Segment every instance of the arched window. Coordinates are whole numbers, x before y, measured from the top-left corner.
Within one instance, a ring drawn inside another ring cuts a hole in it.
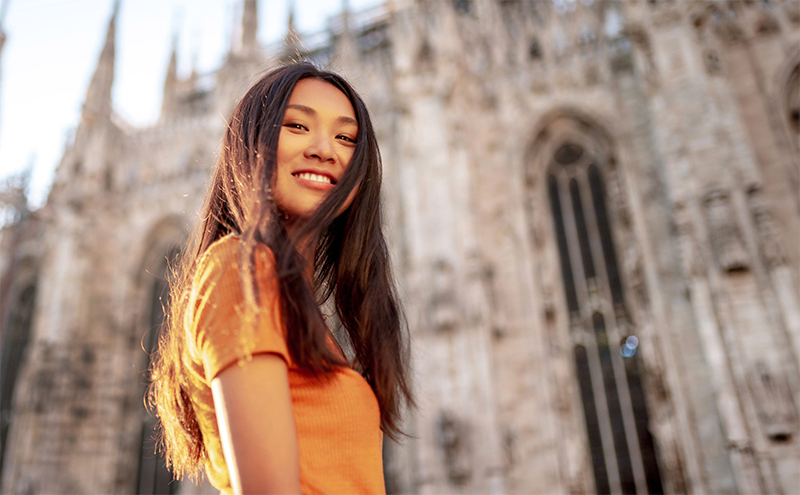
[[[2,347],[2,357],[0,361],[0,418],[0,473],[3,465],[5,446],[7,445],[8,433],[12,410],[11,410],[13,394],[18,374],[29,340],[35,305],[36,289],[35,285],[30,285],[20,293],[14,304],[9,307],[10,311],[3,334]]]
[[[663,493],[654,442],[648,429],[648,416],[638,352],[639,342],[628,313],[607,204],[602,165],[613,162],[582,132],[563,134],[555,144],[547,169],[547,188],[562,276],[575,363],[597,493]]]
[[[180,482],[173,479],[172,473],[167,469],[163,456],[155,452],[156,418],[142,407],[142,421],[139,470],[137,480],[137,493],[141,495],[172,495],[177,493],[181,486]],[[159,271],[154,274],[149,293],[150,309],[149,329],[142,339],[142,347],[148,356],[152,357],[158,343],[159,334],[164,320],[164,309],[168,307],[169,290],[168,277],[168,266],[173,266],[178,258],[179,248],[173,247],[163,259]],[[150,359],[146,368],[150,369]]]

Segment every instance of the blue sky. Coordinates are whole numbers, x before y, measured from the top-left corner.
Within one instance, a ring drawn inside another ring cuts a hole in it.
[[[69,133],[78,123],[82,103],[104,41],[107,25],[113,6],[113,0],[0,0],[8,5],[2,28],[7,36],[0,63],[0,179],[32,165],[31,203],[36,207],[43,203]],[[239,22],[242,0],[122,0],[116,40],[116,72],[112,98],[115,111],[134,126],[147,126],[156,120],[160,109],[163,80],[174,33],[178,34],[179,74],[189,74],[194,58],[200,73],[210,72],[219,66],[230,45],[234,22]],[[342,0],[295,0],[295,23],[300,33],[311,33],[323,29],[329,16],[337,14],[342,10]],[[265,45],[282,39],[286,30],[290,0],[259,0],[259,40]],[[382,0],[350,0],[350,9],[358,10],[379,4]]]

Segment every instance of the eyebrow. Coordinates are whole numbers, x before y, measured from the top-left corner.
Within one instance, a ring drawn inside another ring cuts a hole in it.
[[[294,104],[290,104],[285,108],[290,109],[294,109],[302,112],[310,116],[316,116],[317,112],[312,108],[304,105]],[[335,120],[343,124],[348,124],[358,126],[358,122],[354,119],[346,116],[340,116]]]

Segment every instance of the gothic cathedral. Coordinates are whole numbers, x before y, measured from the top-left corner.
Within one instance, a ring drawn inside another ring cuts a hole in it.
[[[132,128],[112,107],[117,9],[88,91],[80,123],[60,162],[46,205],[30,213],[22,201],[0,237],[0,313],[2,328],[2,493],[201,493],[209,487],[173,483],[153,449],[152,420],[142,403],[149,357],[163,313],[167,263],[185,240],[205,192],[227,117],[253,78],[281,61],[303,58],[344,73],[367,98],[384,158],[384,201],[393,254],[413,340],[414,385],[420,407],[406,415],[410,437],[404,444],[385,443],[384,466],[388,493],[636,493],[795,494],[800,476],[800,5],[796,0],[389,0],[381,6],[334,16],[325,32],[300,37],[290,24],[284,41],[271,47],[257,44],[257,0],[244,0],[241,34],[217,71],[178,76],[175,52],[166,70],[161,118],[150,127]]]

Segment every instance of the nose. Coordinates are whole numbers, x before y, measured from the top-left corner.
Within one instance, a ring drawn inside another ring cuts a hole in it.
[[[335,163],[335,156],[332,142],[324,136],[319,136],[315,137],[306,149],[304,155],[309,159],[316,159],[324,163]]]

